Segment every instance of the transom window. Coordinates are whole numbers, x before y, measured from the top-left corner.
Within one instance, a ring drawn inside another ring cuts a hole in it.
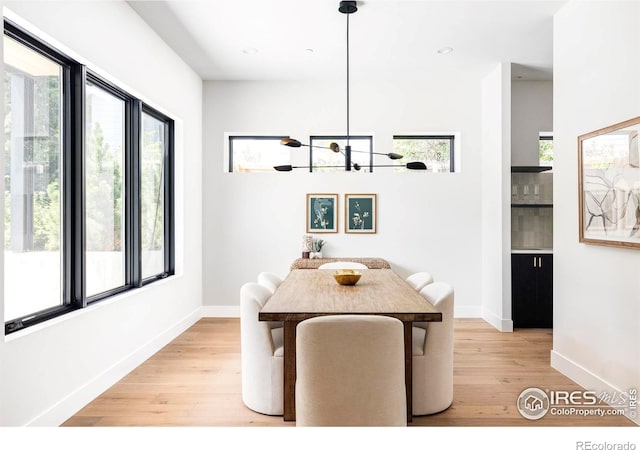
[[[420,161],[426,164],[428,172],[454,172],[454,143],[455,137],[452,135],[401,135],[393,137],[393,148],[392,152],[403,155],[403,159],[393,162],[398,165],[397,171],[405,171],[408,170],[400,165],[410,161]]]
[[[280,140],[289,136],[229,136],[229,159],[228,172],[274,172],[274,166],[290,164],[290,147],[280,145]]]
[[[320,172],[337,171],[345,171],[345,162],[344,149],[347,144],[346,136],[311,136],[310,141],[310,171]],[[373,171],[373,136],[349,136],[352,153],[351,158],[353,171],[353,164],[357,164],[361,167],[361,171]],[[342,153],[336,153],[329,149],[332,142],[338,143]]]

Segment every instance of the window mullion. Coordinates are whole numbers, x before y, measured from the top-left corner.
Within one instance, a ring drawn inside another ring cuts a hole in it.
[[[140,166],[141,120],[142,109],[140,100],[133,100],[131,103],[129,123],[130,128],[129,137],[129,145],[126,172],[126,204],[128,205],[127,236],[127,255],[126,260],[129,265],[127,272],[128,276],[127,283],[139,288],[142,284],[141,267],[141,226],[140,217],[141,213],[140,198],[141,193],[140,180]]]
[[[85,163],[84,159],[85,133],[85,90],[87,73],[84,66],[77,64],[72,67],[71,100],[71,108],[69,122],[71,127],[70,136],[70,152],[68,162],[70,169],[64,180],[69,187],[69,220],[67,228],[69,236],[67,249],[69,254],[70,297],[71,303],[83,308],[87,306],[86,288],[85,231]]]

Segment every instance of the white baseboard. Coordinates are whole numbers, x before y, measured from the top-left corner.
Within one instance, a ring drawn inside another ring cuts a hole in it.
[[[109,368],[68,395],[26,424],[26,426],[58,426],[122,378],[186,330],[201,318],[201,310],[198,308],[143,345],[133,351]]]
[[[595,374],[554,350],[551,350],[550,357],[551,367],[557,370],[585,389],[594,391],[598,393],[603,392],[612,393],[626,390],[617,388]],[[632,418],[626,415],[634,423],[640,425],[640,417]],[[631,386],[639,389],[640,386]]]
[[[513,321],[510,319],[504,319],[498,316],[485,308],[483,308],[481,316],[484,320],[498,330],[502,332],[513,332]]]
[[[225,306],[204,306],[201,308],[202,312],[202,317],[223,318],[231,317],[232,318],[236,318],[240,316],[240,309],[239,305],[229,305]]]

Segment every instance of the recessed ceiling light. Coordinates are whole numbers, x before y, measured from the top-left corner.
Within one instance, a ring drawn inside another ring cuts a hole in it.
[[[306,48],[305,51],[306,52],[310,54],[314,53],[314,49],[312,48]]]
[[[258,53],[258,49],[254,48],[246,48],[241,51],[246,54],[251,55]]]
[[[439,54],[447,54],[453,52],[453,48],[451,47],[444,47],[437,50],[438,55]]]

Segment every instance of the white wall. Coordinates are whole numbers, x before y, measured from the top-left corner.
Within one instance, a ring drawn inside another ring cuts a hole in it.
[[[416,132],[461,132],[457,150],[461,152],[462,172],[453,174],[407,173],[310,173],[304,170],[287,173],[224,173],[224,132],[291,135],[306,143],[311,134],[345,133],[345,88],[343,83],[297,82],[204,82],[204,263],[204,305],[211,315],[237,312],[240,285],[255,279],[260,271],[271,271],[285,277],[293,260],[300,257],[305,226],[305,193],[340,193],[340,233],[321,235],[328,242],[322,252],[327,256],[370,256],[386,258],[402,276],[421,270],[431,271],[436,279],[452,283],[456,293],[456,314],[480,316],[481,251],[480,192],[481,183],[480,78],[462,74],[458,77],[405,83],[359,82],[351,85],[351,134],[374,133],[374,151],[390,152],[393,134]],[[378,233],[373,235],[352,235],[343,233],[343,197],[345,193],[378,193]],[[293,149],[307,163],[307,148]]]
[[[554,148],[554,334],[552,365],[587,388],[606,391],[640,388],[640,251],[582,244],[578,243],[577,166],[577,136],[640,115],[640,2],[590,2],[572,1],[555,16],[554,35]]]
[[[511,85],[511,164],[515,166],[539,166],[539,138],[540,132],[553,132],[553,81],[534,81],[512,80]]]
[[[156,351],[200,317],[202,292],[201,252],[202,236],[201,192],[202,132],[202,81],[151,30],[124,2],[54,2],[6,2],[12,18],[22,22],[69,54],[176,120],[176,258],[178,275],[138,290],[10,335],[0,341],[0,426],[41,425],[57,425]]]
[[[482,141],[483,156],[481,168],[482,182],[481,250],[482,254],[481,266],[482,274],[481,294],[483,310],[482,317],[500,331],[513,331],[511,316],[511,283],[510,238],[511,234],[510,211],[510,149],[511,115],[511,72],[509,64],[503,63],[497,65],[482,81]]]

